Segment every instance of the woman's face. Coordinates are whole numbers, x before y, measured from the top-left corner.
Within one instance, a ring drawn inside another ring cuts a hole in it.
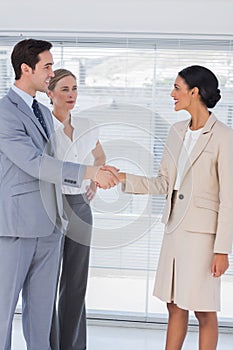
[[[175,105],[174,107],[175,111],[184,110],[185,110],[189,111],[192,101],[193,89],[189,89],[189,88],[185,81],[178,75],[175,81],[173,90],[172,90],[170,96],[174,99]]]
[[[53,103],[53,107],[57,109],[66,110],[71,110],[74,108],[76,101],[78,93],[77,90],[77,83],[75,78],[71,76],[66,76],[58,81],[53,91],[49,91],[49,96],[51,99]]]

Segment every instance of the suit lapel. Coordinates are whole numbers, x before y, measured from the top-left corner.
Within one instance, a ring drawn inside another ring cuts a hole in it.
[[[185,166],[182,178],[182,182],[184,178],[196,160],[198,158],[205,148],[212,134],[212,127],[216,121],[217,120],[215,116],[212,114],[211,114],[203,129],[202,133],[198,139],[193,149]]]
[[[12,102],[14,104],[15,104],[18,109],[28,117],[30,118],[40,131],[44,137],[48,140],[48,138],[42,126],[35,116],[33,112],[25,101],[16,93],[11,89],[10,90],[8,93],[8,96]],[[49,124],[49,131],[51,131],[51,128]],[[47,126],[47,123],[46,124]]]

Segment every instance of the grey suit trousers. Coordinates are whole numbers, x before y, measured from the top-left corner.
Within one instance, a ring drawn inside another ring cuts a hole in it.
[[[45,237],[37,238],[0,237],[0,280],[6,287],[0,289],[0,350],[11,350],[11,344],[12,323],[16,306],[21,289],[22,291],[22,307],[23,331],[28,350],[51,350],[49,338],[56,287],[56,283],[59,265],[59,254],[62,235],[55,229],[53,234]]]

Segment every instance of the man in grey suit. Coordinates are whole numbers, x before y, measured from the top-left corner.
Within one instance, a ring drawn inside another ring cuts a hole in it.
[[[100,187],[109,188],[118,183],[117,170],[113,167],[91,167],[58,160],[53,156],[55,147],[53,137],[49,143],[49,138],[54,132],[51,114],[48,108],[33,101],[37,91],[46,92],[50,79],[53,75],[53,59],[50,51],[52,44],[44,40],[26,39],[15,45],[11,57],[12,64],[15,74],[15,83],[6,96],[0,100],[0,282],[0,350],[10,350],[13,317],[20,291],[22,291],[23,330],[28,350],[51,350],[49,339],[59,263],[61,239],[66,223],[63,213],[61,188],[62,184],[79,187],[84,178],[93,179]],[[31,107],[36,103],[35,113]]]

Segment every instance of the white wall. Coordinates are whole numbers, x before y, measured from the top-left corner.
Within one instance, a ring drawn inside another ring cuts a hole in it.
[[[41,0],[37,1],[27,0],[6,0],[1,2],[0,13],[0,30],[21,32],[28,31],[102,31],[125,32],[144,32],[167,33],[186,33],[209,34],[233,34],[233,0],[55,0]]]

